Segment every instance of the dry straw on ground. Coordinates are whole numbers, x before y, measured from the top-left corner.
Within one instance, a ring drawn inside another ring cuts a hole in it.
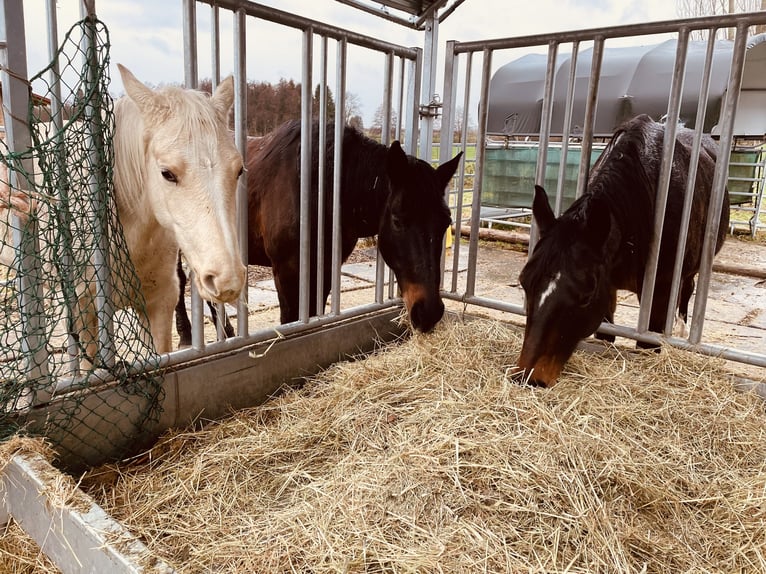
[[[175,432],[163,438],[154,450],[130,465],[98,469],[86,481],[91,495],[181,573],[224,572],[705,572],[766,571],[766,428],[763,402],[755,396],[736,392],[721,362],[667,349],[660,354],[613,350],[606,357],[576,353],[557,386],[548,390],[520,386],[511,374],[522,340],[519,332],[494,321],[451,319],[430,336],[418,336],[361,361],[336,365],[300,389],[199,431]]]

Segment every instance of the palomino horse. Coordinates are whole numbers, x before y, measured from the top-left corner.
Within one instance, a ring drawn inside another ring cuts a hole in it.
[[[532,210],[542,236],[519,277],[526,296],[526,323],[524,340],[517,366],[527,371],[532,383],[547,386],[553,385],[578,342],[596,331],[602,320],[613,322],[617,289],[631,290],[640,297],[653,230],[656,190],[662,158],[665,127],[643,114],[621,125],[594,166],[585,193],[556,220],[543,188],[537,185]],[[694,131],[679,127],[675,148],[649,327],[653,331],[662,332],[668,307],[684,197],[690,165]],[[688,236],[684,252],[679,299],[674,303],[682,320],[686,320],[695,277],[699,267],[718,146],[710,137],[704,137],[700,152]],[[722,204],[715,252],[722,247],[728,226],[729,203],[727,193]]]
[[[156,351],[162,353],[171,351],[173,314],[178,292],[176,262],[179,249],[183,250],[195,277],[200,294],[209,301],[228,302],[238,298],[245,281],[246,269],[242,262],[235,226],[235,195],[238,179],[243,171],[243,162],[228,128],[228,120],[233,101],[233,78],[223,81],[211,97],[201,92],[171,87],[155,91],[138,81],[128,69],[118,65],[127,95],[115,102],[114,165],[114,190],[118,217],[141,288],[140,295],[126,285],[126,278],[112,271],[116,307],[142,309],[141,298],[145,301],[146,316],[140,318],[150,331]],[[97,362],[98,337],[95,307],[96,287],[92,277],[81,277],[76,285],[79,311],[73,327],[89,362]],[[7,239],[10,229],[8,215],[11,211],[23,220],[34,210],[41,221],[48,220],[48,206],[18,189],[0,194],[0,208],[4,213],[4,227],[0,231],[4,252],[0,254],[0,263],[10,265],[14,257]],[[92,268],[86,274],[95,274]]]
[[[445,190],[459,163],[461,154],[435,169],[427,162],[405,154],[397,140],[388,148],[363,135],[352,127],[344,126],[341,189],[341,242],[342,260],[348,258],[360,237],[377,236],[381,255],[396,276],[412,327],[423,332],[431,331],[443,315],[444,306],[440,296],[440,260],[443,238],[451,219],[444,197]],[[296,321],[299,315],[299,257],[300,151],[301,127],[298,120],[284,124],[267,137],[249,142],[247,161],[249,208],[248,257],[250,264],[272,267],[280,305],[281,323]],[[316,239],[318,187],[318,124],[315,123],[312,136],[313,157],[311,199],[312,228],[310,314],[317,314]],[[329,124],[324,189],[331,190],[333,181],[334,129]],[[328,297],[331,280],[331,241],[325,241],[322,302]],[[332,230],[332,214],[328,208],[324,215],[325,229]],[[186,313],[181,300],[177,311]]]

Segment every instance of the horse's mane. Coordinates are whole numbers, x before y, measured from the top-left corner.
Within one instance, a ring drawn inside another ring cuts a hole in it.
[[[606,204],[622,234],[624,242],[629,242],[633,245],[648,246],[652,231],[658,168],[662,155],[662,129],[647,116],[643,115],[631,120],[619,128],[592,168],[586,192],[574,202],[568,211],[573,218],[587,222],[587,214],[593,202],[597,200]]]
[[[145,178],[144,149],[144,133],[145,125],[139,109],[133,100],[126,96],[117,99],[114,106],[115,122],[115,193],[121,209],[138,205],[143,195]],[[156,91],[163,99],[163,105],[153,109],[154,119],[158,125],[172,122],[175,136],[172,143],[180,142],[184,148],[188,147],[184,142],[201,141],[205,138],[213,145],[217,142],[221,131],[228,129],[209,102],[209,96],[203,92],[171,86]],[[216,134],[216,138],[210,138],[209,134]],[[188,158],[193,162],[199,158]],[[202,149],[194,146],[190,149]]]

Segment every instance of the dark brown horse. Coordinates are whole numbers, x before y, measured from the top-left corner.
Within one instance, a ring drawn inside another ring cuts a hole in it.
[[[519,278],[526,295],[526,329],[518,366],[526,371],[532,383],[547,386],[553,385],[578,342],[596,331],[602,320],[613,322],[617,289],[630,290],[640,296],[652,237],[656,191],[662,158],[665,126],[643,114],[623,124],[615,133],[611,142],[594,165],[586,192],[557,220],[542,187],[537,186],[532,209],[541,237]],[[667,205],[649,325],[651,331],[662,332],[668,307],[685,190],[690,166],[693,131],[679,127],[675,145]],[[686,320],[695,277],[699,267],[717,151],[716,142],[705,136],[700,152],[687,242],[683,259],[679,297],[675,304],[681,318]],[[715,252],[721,248],[728,228],[729,203],[727,193],[723,202]]]
[[[346,260],[353,250],[359,238],[377,236],[380,253],[396,277],[412,326],[422,332],[430,332],[442,317],[444,308],[439,291],[442,241],[451,219],[444,192],[460,161],[459,155],[435,169],[427,162],[405,154],[397,140],[388,148],[346,125],[343,137],[341,191],[341,259]],[[301,126],[299,121],[289,121],[261,140],[249,142],[247,161],[249,205],[248,256],[250,265],[271,266],[277,288],[281,323],[296,321],[299,315],[299,249],[300,159]],[[318,183],[318,126],[315,122],[312,137],[312,246],[316,245]],[[322,301],[326,301],[331,285],[331,243],[329,236],[333,221],[329,207],[323,216],[328,238],[325,242]],[[330,125],[327,129],[325,190],[332,191],[334,144],[334,128]],[[311,251],[310,315],[317,314],[316,246]],[[185,309],[180,300],[177,313],[185,316]],[[182,336],[181,344],[189,343],[190,338]]]

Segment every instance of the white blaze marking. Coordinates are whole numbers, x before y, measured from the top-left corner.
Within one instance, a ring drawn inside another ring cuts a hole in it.
[[[556,290],[558,281],[559,281],[562,273],[558,272],[545,289],[542,293],[539,300],[538,308],[542,308],[543,305],[547,298]]]

